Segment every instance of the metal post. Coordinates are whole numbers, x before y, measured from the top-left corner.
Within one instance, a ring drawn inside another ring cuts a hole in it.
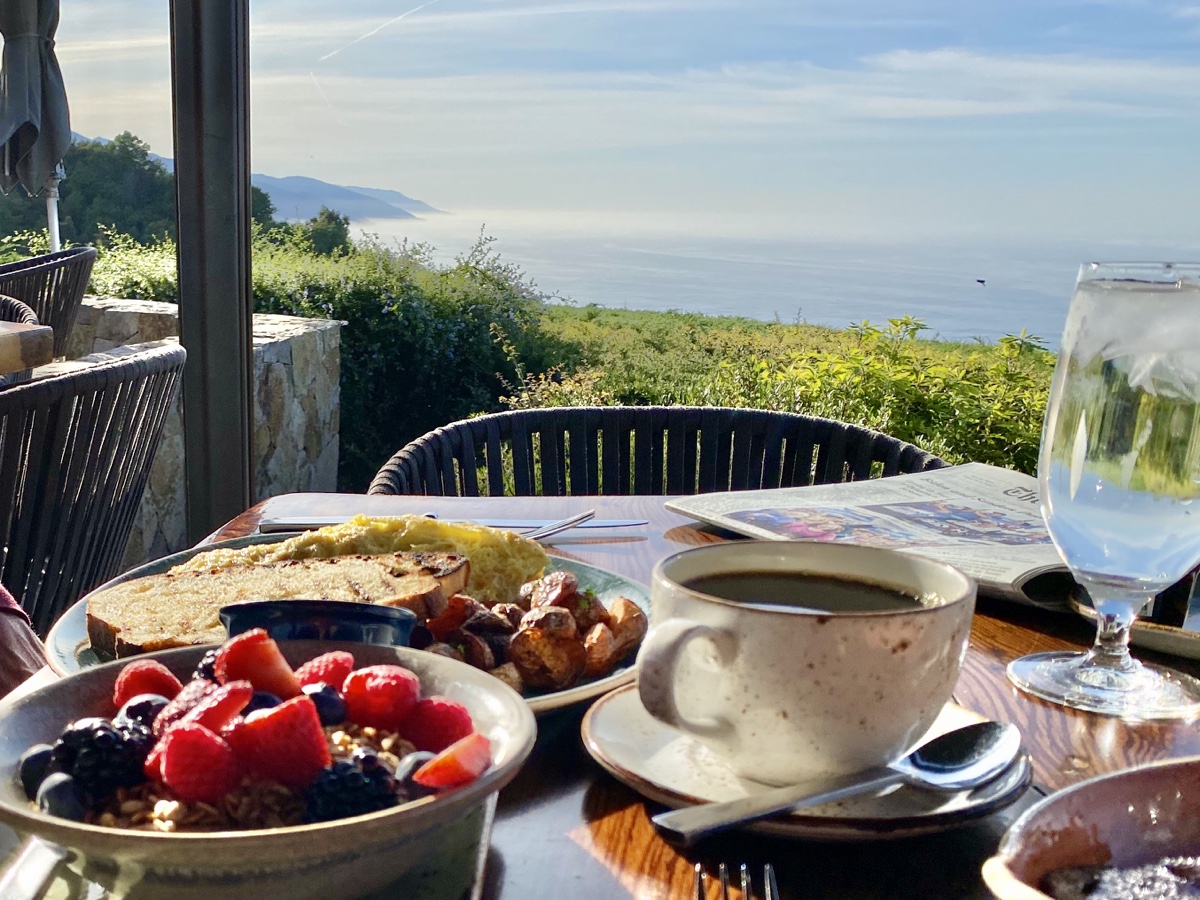
[[[45,193],[50,251],[57,252],[61,250],[61,244],[58,209],[59,195],[58,187],[61,176],[61,165],[48,178],[45,185],[46,189]]]
[[[250,271],[249,0],[170,0],[180,327],[181,340],[188,352],[183,387],[188,535],[195,542],[248,507],[251,500],[252,376],[252,297]]]

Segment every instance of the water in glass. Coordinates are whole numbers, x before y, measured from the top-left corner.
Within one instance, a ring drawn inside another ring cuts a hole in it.
[[[1090,264],[1083,267],[1069,313],[1046,416],[1039,467],[1043,509],[1051,536],[1074,575],[1088,590],[1099,617],[1097,642],[1088,654],[1047,653],[1022,658],[1009,666],[1009,677],[1021,687],[1041,697],[1070,706],[1132,718],[1175,718],[1200,713],[1200,682],[1178,673],[1139,664],[1128,653],[1128,635],[1136,613],[1152,596],[1180,579],[1200,560],[1200,336],[1200,266]]]

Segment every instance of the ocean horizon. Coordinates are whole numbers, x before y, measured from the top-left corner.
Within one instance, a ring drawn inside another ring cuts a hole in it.
[[[808,235],[780,236],[749,233],[718,233],[712,221],[674,230],[670,219],[643,221],[601,215],[547,216],[491,211],[430,216],[419,219],[384,219],[356,221],[354,227],[389,244],[406,240],[430,244],[435,262],[448,263],[468,250],[481,233],[494,238],[492,246],[504,261],[521,268],[540,291],[574,304],[633,310],[674,311],[843,328],[865,321],[884,326],[888,319],[911,316],[925,322],[924,339],[991,342],[1024,329],[1050,349],[1057,349],[1079,264],[1087,259],[1180,259],[1200,254],[1185,247],[957,238],[952,240],[825,239]]]

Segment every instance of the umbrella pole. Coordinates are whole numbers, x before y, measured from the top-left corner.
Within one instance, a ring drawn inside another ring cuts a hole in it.
[[[59,194],[58,190],[59,176],[57,171],[46,180],[46,201],[48,228],[51,252],[58,252],[61,248],[59,225],[58,206]]]

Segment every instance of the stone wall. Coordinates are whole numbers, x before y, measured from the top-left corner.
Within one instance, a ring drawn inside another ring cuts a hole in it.
[[[339,364],[341,322],[261,314],[254,316],[253,346],[255,393],[253,500],[293,491],[336,491],[340,418]],[[186,529],[181,405],[178,400],[166,424],[139,515],[122,564],[125,568],[187,547]],[[176,305],[146,301],[85,298],[66,350],[69,360],[133,344],[173,338],[179,333]]]

